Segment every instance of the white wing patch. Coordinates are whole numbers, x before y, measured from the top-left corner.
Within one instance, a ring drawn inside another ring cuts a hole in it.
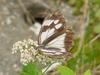
[[[65,35],[65,33],[61,35],[56,38],[47,44],[46,47],[50,47],[59,48],[60,49],[64,47],[64,41],[66,33]]]
[[[40,50],[44,53],[42,54],[53,55],[60,55],[66,53],[66,50],[64,49],[56,50],[54,49],[50,50],[52,49],[48,50],[46,49],[42,49]]]
[[[54,20],[54,24],[57,24],[59,21],[60,20]]]
[[[63,24],[58,22],[61,20],[57,19],[56,20],[54,19],[47,19],[46,21],[45,19],[42,25],[41,29],[44,28],[43,32],[42,30],[39,36],[39,43],[41,44],[48,38],[52,35],[53,35],[56,30],[60,28]],[[62,41],[64,41],[63,39]],[[51,25],[51,26],[50,27],[50,25]],[[46,28],[47,28],[47,29],[46,30]],[[56,39],[55,38],[55,40],[56,40]]]
[[[45,49],[41,49],[41,51],[44,53],[42,54],[53,55],[60,55],[66,53],[66,51],[64,47],[64,41],[66,33],[65,35],[65,33],[61,35],[56,38],[49,43],[45,46]],[[53,49],[48,49],[51,48]],[[56,48],[58,49],[55,49]]]
[[[43,26],[47,26],[51,25],[51,23],[55,20],[46,20],[43,22]]]
[[[54,28],[58,29],[63,25],[60,23],[54,26],[56,27]]]
[[[40,42],[41,43],[47,38],[48,30],[46,32],[42,32],[41,36],[39,37],[41,37]]]
[[[42,44],[44,40],[45,40],[53,34],[55,30],[54,28],[50,29],[46,30],[48,31],[42,32],[41,37],[41,42]]]

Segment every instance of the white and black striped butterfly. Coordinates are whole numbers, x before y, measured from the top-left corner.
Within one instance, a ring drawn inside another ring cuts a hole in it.
[[[39,47],[38,48],[42,51],[40,52],[44,52],[42,53],[48,55],[52,56],[55,56],[66,55],[69,49],[71,48],[72,44],[72,39],[73,33],[71,29],[67,28],[67,23],[66,23],[64,18],[60,12],[54,12],[53,14],[47,17],[44,21],[40,30],[40,32],[38,38],[38,43]]]

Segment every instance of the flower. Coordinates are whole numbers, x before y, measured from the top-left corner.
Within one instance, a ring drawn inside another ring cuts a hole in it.
[[[19,50],[20,54],[20,62],[25,65],[29,62],[32,62],[30,61],[34,62],[36,60],[34,58],[37,53],[37,50],[35,48],[38,46],[36,41],[31,40],[33,39],[29,39],[27,40],[19,41],[14,44],[12,50],[12,54],[14,54],[18,52]]]
[[[27,63],[31,62],[35,62],[35,61],[40,63],[45,66],[51,63],[56,62],[63,61],[64,60],[64,57],[62,57],[63,59],[58,59],[55,57],[51,57],[48,55],[44,55],[46,54],[42,53],[40,49],[38,49],[38,46],[37,41],[33,41],[32,39],[28,39],[28,40],[19,41],[14,44],[13,43],[12,54],[17,54],[15,53],[20,52],[20,61],[23,65],[27,65]]]

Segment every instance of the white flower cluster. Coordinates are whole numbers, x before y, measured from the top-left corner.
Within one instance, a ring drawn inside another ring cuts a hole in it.
[[[14,54],[18,52],[19,51],[21,55],[20,56],[20,62],[25,65],[29,62],[32,62],[30,61],[34,62],[36,60],[34,58],[38,51],[34,48],[38,46],[36,41],[35,43],[33,40],[29,39],[27,40],[19,41],[14,44],[12,50],[12,54]]]
[[[37,42],[32,40],[33,39],[29,39],[27,40],[19,41],[14,44],[12,50],[12,54],[14,54],[18,52],[20,52],[20,61],[23,65],[27,65],[27,63],[36,61],[40,63],[40,64],[45,66],[53,62],[58,62],[64,60],[64,56],[63,58],[62,56],[63,59],[56,59],[56,55],[55,57],[51,57],[40,52],[42,51],[38,49],[38,45]]]
[[[36,58],[38,61],[39,62],[43,65],[46,66],[49,64],[53,62],[53,60],[47,56],[42,54],[38,54],[36,57]]]

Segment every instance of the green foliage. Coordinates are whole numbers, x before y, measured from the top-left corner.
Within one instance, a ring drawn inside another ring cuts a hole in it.
[[[89,24],[86,29],[84,38],[84,42],[85,44],[89,43],[92,38],[93,38],[93,30],[94,26],[91,24]]]
[[[79,55],[76,57],[71,59],[67,62],[67,66],[73,70],[75,70],[76,69],[77,61],[80,57],[80,55]]]
[[[88,70],[82,75],[92,75],[90,70]]]
[[[74,70],[73,72],[70,68],[63,66],[60,65],[58,68],[58,73],[59,71],[60,75],[75,75]]]
[[[71,69],[65,66],[60,66],[62,65],[58,66],[58,71],[60,74],[61,75],[76,75],[76,73]],[[92,71],[88,69],[88,70],[83,73],[83,75],[92,75],[91,72]]]
[[[96,40],[91,44],[88,43],[94,38],[93,34],[94,32],[93,31],[93,27],[94,26],[90,25],[86,28],[85,37],[84,35],[85,39],[84,37],[84,43],[80,51],[77,56],[68,61],[67,64],[68,67],[74,70],[76,69],[76,65],[81,66],[86,66],[84,65],[88,63],[91,63],[91,65],[89,64],[88,67],[88,68],[92,68],[93,66],[93,62],[96,61],[96,64],[94,65],[98,65],[100,62],[99,60],[100,58],[99,54],[100,56],[100,46],[99,48],[100,44],[100,40],[96,39],[98,40]],[[76,52],[77,52],[78,47],[80,39],[79,41],[78,39],[74,41],[74,46],[72,50],[74,51],[73,54]],[[80,60],[80,61],[78,64],[77,61],[78,61]]]
[[[21,71],[20,75],[43,75],[39,67],[39,65],[38,67],[36,63],[28,63],[27,65],[23,65],[22,71]],[[76,74],[73,70],[68,67],[60,65],[59,65],[57,69],[58,73],[61,75],[76,75]],[[86,71],[86,73],[85,71],[83,75],[91,75],[91,71],[89,70]]]
[[[73,0],[75,1],[71,0],[64,0],[66,3],[70,5],[73,9],[73,13],[74,15],[78,15],[82,12],[80,10],[84,3],[84,0]]]
[[[99,8],[96,12],[95,16],[98,18],[100,18],[100,10]]]
[[[80,10],[83,4],[84,4],[83,0],[76,0],[76,2],[74,8],[74,15],[76,15],[80,14]]]
[[[21,71],[20,75],[42,75],[41,72],[40,67],[39,69],[39,65],[38,67],[36,63],[28,63],[27,65],[23,65],[22,71]]]
[[[95,26],[94,30],[96,33],[100,33],[100,24],[99,24]]]
[[[84,65],[88,63],[91,63],[91,65],[89,64],[88,67],[88,68],[92,68],[94,60],[95,62],[96,60],[95,66],[99,64],[100,62],[100,55],[99,57],[100,53],[100,46],[99,48],[100,44],[100,38],[96,40],[91,44],[88,43],[91,42],[91,41],[94,37],[100,33],[100,0],[90,0],[89,3],[89,16],[90,20],[89,18],[89,24],[86,29],[85,31],[84,42],[82,47],[80,51],[76,57],[68,61],[67,64],[68,67],[74,70],[77,69],[75,67],[77,64],[77,61],[80,60],[80,62],[78,64],[80,66],[86,66]],[[76,53],[79,45],[79,41],[81,40],[77,39],[74,41],[74,46],[72,50],[74,55],[75,51]]]

